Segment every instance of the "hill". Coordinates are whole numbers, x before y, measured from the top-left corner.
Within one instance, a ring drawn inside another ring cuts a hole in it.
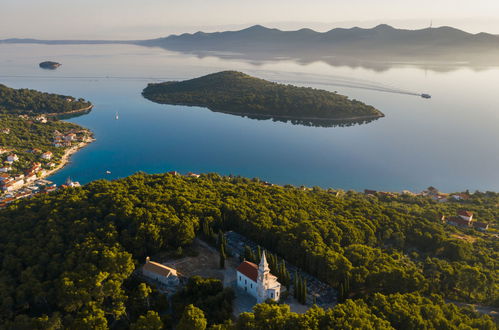
[[[4,85],[0,84],[0,113],[15,114],[22,114],[33,115],[42,114],[61,115],[89,110],[92,106],[91,103],[81,98],[79,99],[69,96],[41,92],[39,91],[27,89],[16,89],[10,88]]]
[[[213,111],[253,117],[270,118],[286,120],[297,120],[311,122],[329,120],[356,120],[375,119],[384,116],[380,111],[359,101],[349,99],[345,96],[323,90],[279,84],[250,76],[240,72],[232,71],[224,71],[189,80],[178,82],[171,81],[169,82],[149,84],[143,91],[143,96],[152,101],[159,103],[206,107]]]
[[[283,31],[256,25],[243,30],[209,33],[199,32],[192,34],[173,35],[163,38],[148,40],[140,43],[144,45],[164,47],[170,49],[185,51],[226,51],[248,53],[270,53],[291,56],[345,56],[350,55],[356,58],[377,58],[384,59],[393,58],[446,59],[461,60],[481,58],[486,59],[493,59],[499,52],[499,36],[485,33],[472,34],[450,27],[427,28],[418,30],[397,29],[388,25],[382,24],[370,29],[354,27],[349,29],[337,28],[323,33],[314,31],[310,29],[303,29],[295,31]]]
[[[393,194],[372,196],[350,191],[296,188],[291,186],[269,186],[257,179],[235,178],[209,174],[196,178],[170,174],[148,175],[141,173],[115,181],[98,180],[81,188],[67,189],[16,202],[0,212],[0,323],[9,329],[106,328],[125,328],[152,309],[164,316],[169,304],[157,305],[148,285],[131,276],[146,257],[177,251],[187,251],[195,236],[209,233],[216,238],[218,231],[234,230],[341,291],[340,301],[352,297],[328,312],[312,310],[310,317],[321,319],[307,327],[287,311],[289,325],[285,327],[280,313],[270,313],[254,318],[242,313],[240,321],[266,323],[224,329],[260,329],[269,327],[269,322],[282,322],[273,329],[375,328],[419,329],[465,328],[494,329],[492,320],[467,309],[444,303],[444,299],[498,305],[497,242],[492,236],[470,229],[462,229],[444,224],[438,219],[441,214],[455,214],[458,209],[472,210],[477,217],[497,224],[499,193],[473,193],[467,200],[438,203],[428,197]],[[455,238],[464,233],[475,238],[472,242]],[[355,324],[349,327],[341,325],[347,318]],[[382,325],[359,326],[365,322]]]

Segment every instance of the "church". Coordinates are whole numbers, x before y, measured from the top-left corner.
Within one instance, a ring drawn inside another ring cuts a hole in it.
[[[279,301],[281,290],[281,284],[277,281],[277,277],[271,274],[266,258],[265,253],[263,252],[259,266],[249,261],[244,261],[236,268],[237,282],[237,286],[252,295],[257,299],[257,303],[261,303],[268,299]]]

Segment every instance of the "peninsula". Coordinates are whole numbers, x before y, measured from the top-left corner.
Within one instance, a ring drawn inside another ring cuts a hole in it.
[[[323,90],[280,84],[253,77],[243,73],[234,71],[224,71],[197,78],[179,82],[173,81],[149,84],[143,91],[143,96],[156,103],[205,107],[213,111],[255,118],[270,118],[279,120],[318,121],[350,121],[371,120],[383,117],[383,113],[373,107],[339,94]]]

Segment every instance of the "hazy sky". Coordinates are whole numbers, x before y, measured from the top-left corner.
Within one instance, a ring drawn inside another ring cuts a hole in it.
[[[369,27],[381,23],[386,23],[403,28],[420,28],[428,26],[432,19],[434,26],[450,25],[472,32],[487,32],[499,34],[499,0],[301,0],[166,0],[0,0],[0,38],[21,37],[29,37],[51,39],[89,38],[100,39],[135,39],[162,36],[173,33],[235,29],[255,24],[259,24],[286,29],[294,29],[308,27],[323,31],[336,27],[349,27],[354,26]]]

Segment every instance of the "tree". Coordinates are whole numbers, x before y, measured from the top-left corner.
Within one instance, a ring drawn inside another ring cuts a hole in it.
[[[206,329],[207,325],[207,321],[202,310],[198,308],[191,304],[186,306],[183,313],[181,318],[176,328],[178,330],[202,330]]]
[[[163,329],[163,323],[160,318],[159,314],[155,311],[148,311],[146,315],[141,315],[135,323],[131,324],[130,329],[133,330],[159,330]]]
[[[225,267],[225,263],[226,257],[225,250],[223,245],[220,246],[220,251],[219,255],[220,255],[219,265],[221,269],[224,269]]]

